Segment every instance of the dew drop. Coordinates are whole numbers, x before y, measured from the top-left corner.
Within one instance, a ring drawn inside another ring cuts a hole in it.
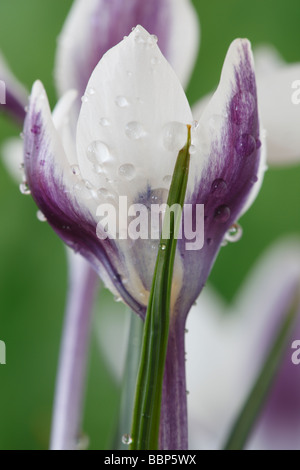
[[[72,165],[71,168],[73,175],[78,176],[80,175],[80,170],[78,165]]]
[[[169,185],[171,183],[172,179],[172,175],[166,175],[163,179],[163,181],[164,183]]]
[[[24,108],[25,113],[28,113],[29,109],[29,107],[27,104]]]
[[[229,207],[226,205],[222,205],[218,207],[217,207],[214,214],[214,220],[217,222],[223,223],[227,222],[230,217],[231,212]]]
[[[225,241],[234,243],[235,242],[239,241],[241,239],[243,232],[242,228],[239,224],[235,223],[229,228],[225,236]]]
[[[77,440],[76,446],[76,450],[81,451],[87,450],[90,444],[90,440],[88,435],[82,434]]]
[[[87,153],[88,159],[93,163],[104,163],[110,160],[111,156],[110,151],[108,147],[104,142],[100,141],[94,141],[88,146]]]
[[[238,156],[243,157],[247,157],[249,156],[255,151],[256,147],[256,142],[253,136],[249,134],[245,133],[238,137],[237,142],[236,140],[235,148]]]
[[[123,177],[128,180],[132,180],[135,177],[136,173],[135,167],[131,164],[124,164],[120,166],[118,170],[119,175]]]
[[[26,195],[30,195],[31,193],[30,189],[27,182],[22,182],[24,183],[21,183],[19,187],[21,194]]]
[[[89,88],[88,91],[89,96],[90,95],[94,95],[96,92],[94,88]]]
[[[38,220],[41,222],[46,222],[47,220],[47,219],[43,213],[39,210],[38,210],[36,215]]]
[[[115,100],[116,105],[120,107],[121,108],[123,108],[129,106],[129,103],[127,99],[125,98],[127,97],[121,96],[117,96]]]
[[[138,44],[144,45],[145,43],[145,39],[141,36],[143,35],[139,34],[139,30],[138,29],[134,39],[136,40],[134,41]]]
[[[163,144],[165,148],[169,151],[179,151],[185,145],[187,136],[186,126],[181,123],[173,121],[165,125],[163,129]]]
[[[133,442],[132,437],[128,434],[124,434],[122,437],[122,443],[125,445],[129,445]]]
[[[82,103],[84,103],[88,102],[88,97],[85,95],[84,94],[81,98]]]
[[[93,189],[93,187],[91,183],[89,182],[91,181],[85,180],[84,183],[86,189],[91,190]]]
[[[256,183],[258,181],[258,177],[256,175],[252,177],[250,181],[252,184]]]
[[[190,155],[192,155],[196,153],[196,147],[194,145],[190,145],[189,151]]]
[[[227,183],[222,178],[218,178],[213,181],[211,188],[211,193],[215,196],[213,197],[219,198],[224,196],[227,190]]]
[[[142,124],[136,121],[132,121],[132,122],[127,123],[125,127],[125,133],[128,138],[133,140],[137,140],[141,138],[146,134],[142,125]]]
[[[106,118],[101,118],[100,121],[100,125],[104,127],[107,127],[111,125],[110,121]]]
[[[247,92],[240,92],[235,95],[232,100],[231,105],[231,119],[235,124],[240,125],[244,122],[247,122],[249,118],[253,115],[255,108],[256,102],[255,104],[255,99],[251,92],[245,91]]]
[[[41,127],[38,125],[36,124],[32,126],[31,131],[34,135],[39,135],[41,132]]]
[[[150,62],[152,63],[150,64],[154,66],[157,65],[159,61],[157,57],[152,57]]]
[[[164,244],[160,244],[160,247],[162,251],[165,251],[166,249],[166,245]]]
[[[105,198],[109,196],[110,193],[109,192],[106,188],[102,187],[104,188],[99,188],[98,191],[99,196],[101,197],[105,197]]]
[[[114,298],[115,302],[122,302],[122,300],[121,296],[117,295],[115,295]]]
[[[192,128],[193,130],[197,130],[199,127],[199,122],[196,120],[195,119],[192,123]]]

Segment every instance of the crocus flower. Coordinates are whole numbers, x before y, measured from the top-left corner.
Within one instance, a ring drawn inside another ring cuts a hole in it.
[[[53,121],[44,89],[40,82],[36,82],[32,91],[24,129],[24,159],[27,181],[34,199],[50,224],[67,245],[79,252],[89,260],[109,288],[142,317],[144,316],[158,246],[158,242],[147,240],[130,241],[105,237],[97,219],[97,207],[109,200],[119,212],[118,197],[127,195],[129,203],[151,204],[153,196],[158,203],[166,202],[167,192],[177,153],[186,141],[186,124],[192,125],[193,118],[180,82],[156,44],[157,39],[141,27],[137,27],[131,34],[102,58],[92,74],[85,92],[77,125],[76,150],[69,154],[56,128],[59,114],[61,123],[68,117],[73,97],[68,93],[61,101]],[[173,284],[172,315],[167,364],[172,365],[172,375],[167,366],[166,378],[167,389],[174,395],[172,402],[175,412],[168,415],[163,408],[165,435],[169,434],[175,419],[182,422],[182,416],[178,416],[185,404],[185,394],[183,340],[186,315],[202,288],[226,232],[255,197],[262,178],[261,142],[259,136],[255,80],[250,44],[245,40],[236,40],[230,47],[223,69],[220,85],[199,123],[194,123],[192,133],[192,159],[186,202],[206,204],[205,247],[193,253],[185,250],[184,238],[179,244]],[[171,443],[176,446],[186,446],[185,434],[179,443]],[[183,353],[176,356],[175,349]]]
[[[189,0],[156,0],[150,3],[131,0],[125,3],[118,0],[107,2],[103,0],[75,0],[60,37],[57,52],[55,73],[58,95],[72,88],[78,91],[77,97],[71,94],[75,102],[70,112],[69,121],[65,122],[61,113],[61,106],[58,106],[54,114],[56,125],[65,146],[72,153],[75,137],[74,123],[77,119],[81,103],[80,99],[83,94],[92,70],[106,51],[120,41],[137,22],[145,25],[160,38],[162,48],[180,77],[183,83],[187,83],[192,70],[199,43],[199,24],[198,19]],[[70,250],[68,258],[70,273],[70,288],[68,298],[64,332],[57,385],[52,434],[52,448],[76,448],[76,435],[80,418],[85,358],[88,336],[92,300],[95,288],[93,272],[79,255],[72,255]],[[28,94],[15,78],[3,58],[0,59],[0,77],[5,79],[7,87],[7,97],[5,109],[20,123],[24,120]],[[2,148],[6,164],[13,176],[18,179],[20,174],[19,167],[22,159],[23,145],[20,139],[10,139]],[[24,182],[20,185],[22,192],[29,193],[27,186]],[[38,212],[40,220],[46,220],[43,214]]]
[[[275,243],[256,264],[249,274],[233,302],[228,306],[212,288],[205,290],[192,310],[187,323],[187,380],[189,391],[189,412],[190,447],[200,449],[221,449],[225,443],[232,426],[256,379],[284,316],[288,314],[292,299],[299,288],[300,274],[300,249],[299,240],[287,238]],[[300,384],[298,366],[292,363],[292,343],[300,338],[299,314],[291,331],[282,362],[261,413],[249,438],[247,445],[248,449],[276,450],[299,449],[300,407]]]

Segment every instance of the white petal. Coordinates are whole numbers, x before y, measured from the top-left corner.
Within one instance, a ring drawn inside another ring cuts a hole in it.
[[[184,87],[188,84],[197,56],[200,44],[200,26],[197,14],[190,0],[171,0],[172,6],[171,14],[172,18],[170,25],[169,54],[166,57],[174,69]]]
[[[4,57],[0,50],[0,79],[4,81],[11,92],[16,98],[19,102],[24,104],[24,106],[28,103],[28,93],[26,89],[16,78],[10,69]]]
[[[165,176],[172,174],[178,151],[185,144],[187,136],[186,124],[191,123],[192,119],[190,108],[183,90],[174,72],[157,47],[155,39],[139,26],[129,36],[104,56],[92,75],[87,88],[86,98],[83,102],[77,129],[77,138],[78,160],[82,173],[87,180],[99,187],[99,175],[94,171],[95,163],[99,164],[100,170],[109,181],[105,185],[110,192],[129,196],[129,200],[135,200],[150,189],[163,188],[168,189],[170,181],[166,182]]]
[[[75,134],[74,129],[72,123],[72,119],[73,115],[72,110],[74,106],[75,101],[77,97],[77,92],[74,90],[70,90],[63,95],[56,105],[52,113],[53,122],[59,134],[64,147],[67,158],[70,165],[77,165],[77,158],[75,140]]]
[[[300,79],[300,64],[292,64],[273,71],[263,76],[259,76],[257,88],[258,92],[258,102],[264,128],[267,130],[268,160],[271,164],[289,164],[298,162],[300,158],[300,135],[299,131],[300,113],[300,93],[298,93],[299,100],[298,104],[292,102],[292,96],[297,90],[291,87],[295,81]]]
[[[3,145],[1,147],[1,152],[4,164],[6,168],[12,179],[19,183],[22,178],[21,165],[23,161],[23,141],[19,138],[11,138],[4,141]]]

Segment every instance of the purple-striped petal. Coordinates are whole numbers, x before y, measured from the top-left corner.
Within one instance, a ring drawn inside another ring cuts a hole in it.
[[[132,28],[139,24],[158,37],[161,50],[174,67],[183,83],[187,83],[196,57],[199,41],[199,29],[197,17],[190,0],[153,0],[149,1],[133,0],[78,0],[75,1],[62,31],[59,42],[56,61],[56,77],[58,90],[61,95],[71,88],[75,88],[82,96],[84,92],[90,76],[95,67],[103,55],[111,48],[120,42],[124,36],[129,34]]]
[[[259,187],[258,176],[262,176],[261,142],[257,106],[256,86],[251,49],[249,41],[240,39],[234,41],[230,47],[224,64],[219,87],[203,114],[199,123],[195,125],[192,141],[194,146],[191,162],[191,167],[188,186],[188,194],[186,202],[193,204],[204,204],[204,245],[202,249],[187,251],[185,247],[186,239],[179,241],[179,246],[184,266],[184,288],[177,308],[186,314],[197,297],[205,283],[226,232],[249,204],[249,199],[253,200],[257,192],[255,186]]]
[[[63,239],[65,243],[88,259],[111,290],[121,296],[136,311],[142,313],[144,309],[124,287],[120,270],[126,274],[126,268],[123,264],[122,256],[113,240],[99,240],[96,234],[97,222],[95,218],[97,203],[90,192],[85,186],[85,182],[80,179],[67,159],[61,140],[53,122],[46,94],[40,82],[36,82],[33,87],[29,107],[24,126],[24,158],[27,181],[33,197],[39,207],[56,233]]]
[[[2,83],[0,85],[1,89],[0,90],[0,111],[7,113],[14,119],[17,123],[22,125],[25,117],[25,109],[24,109],[28,102],[28,94],[26,90],[14,76],[0,51],[0,79]]]

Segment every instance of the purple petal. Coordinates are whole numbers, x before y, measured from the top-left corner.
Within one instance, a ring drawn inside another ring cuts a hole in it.
[[[106,239],[100,241],[96,234],[97,220],[91,215],[96,213],[94,200],[85,198],[85,193],[76,190],[78,183],[77,176],[72,173],[72,169],[67,160],[63,147],[53,123],[46,94],[40,82],[36,82],[33,88],[28,113],[25,121],[24,134],[24,158],[27,181],[33,197],[39,208],[45,216],[52,227],[67,245],[84,256],[94,267],[112,291],[121,295],[125,302],[140,315],[144,315],[144,307],[138,303],[124,286],[123,279],[127,273],[122,257],[122,253],[118,248],[114,240]]]
[[[71,10],[63,29],[60,39],[56,61],[56,75],[58,90],[61,95],[71,88],[75,88],[82,96],[92,72],[99,61],[106,52],[121,41],[125,35],[129,34],[132,28],[139,24],[159,38],[160,49],[169,60],[181,78],[187,83],[196,56],[199,39],[198,28],[198,20],[189,0],[155,0],[149,1],[129,0],[82,0],[77,0]],[[182,28],[182,22],[186,24]]]
[[[10,69],[0,52],[0,81],[1,79],[0,88],[0,112],[8,113],[18,124],[23,124],[25,117],[25,107],[28,102],[28,94],[25,89],[18,81],[13,74]]]
[[[249,197],[254,198],[252,193],[260,168],[260,155],[259,124],[257,106],[256,85],[250,43],[246,40],[236,40],[232,44],[228,52],[223,69],[219,88],[205,111],[201,120],[194,133],[195,148],[201,149],[192,155],[188,191],[187,203],[196,204],[204,204],[204,245],[201,250],[189,251],[185,249],[186,240],[179,241],[179,247],[184,266],[184,277],[185,281],[179,302],[181,310],[186,313],[199,294],[207,278],[224,236],[232,224],[237,220],[247,203]]]

